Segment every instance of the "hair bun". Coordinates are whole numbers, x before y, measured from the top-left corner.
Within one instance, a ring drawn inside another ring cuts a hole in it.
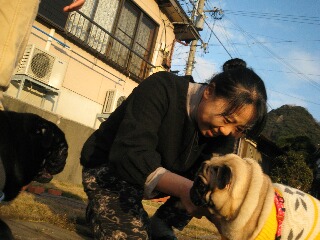
[[[238,58],[234,58],[232,59],[231,59],[227,61],[223,64],[223,70],[224,72],[229,70],[242,68],[246,68],[247,66],[246,62],[243,60]]]

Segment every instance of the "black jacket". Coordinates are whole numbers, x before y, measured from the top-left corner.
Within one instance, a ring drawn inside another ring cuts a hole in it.
[[[82,151],[81,162],[85,167],[95,167],[101,164],[108,162],[123,179],[131,183],[143,186],[149,174],[161,166],[173,172],[187,176],[190,171],[196,168],[197,161],[201,153],[221,152],[216,147],[223,146],[223,152],[232,152],[233,145],[228,140],[229,148],[227,148],[225,139],[213,139],[202,137],[198,131],[196,126],[189,118],[186,110],[188,85],[189,83],[187,79],[167,72],[160,72],[152,75],[140,84],[115,112],[95,131],[85,144]]]

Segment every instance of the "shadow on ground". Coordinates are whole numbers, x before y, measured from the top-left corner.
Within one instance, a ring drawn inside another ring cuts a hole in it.
[[[49,194],[44,193],[39,195],[35,194],[36,201],[45,204],[51,208],[54,212],[60,215],[66,215],[69,220],[74,224],[74,228],[71,230],[66,229],[47,222],[36,222],[10,218],[2,218],[10,227],[16,240],[78,240],[82,239],[86,240],[93,239],[90,229],[85,220],[85,213],[86,203],[81,200],[78,200],[61,196],[57,196]]]

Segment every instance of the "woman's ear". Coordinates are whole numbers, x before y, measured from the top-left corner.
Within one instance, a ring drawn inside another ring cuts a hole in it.
[[[203,96],[204,99],[209,99],[213,97],[215,88],[215,84],[213,83],[209,83],[211,84],[208,84],[204,91]]]

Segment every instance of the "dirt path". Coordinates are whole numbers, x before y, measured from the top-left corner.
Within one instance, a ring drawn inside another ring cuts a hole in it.
[[[70,221],[74,223],[74,229],[71,231],[53,224],[46,222],[36,222],[9,218],[2,218],[10,227],[16,240],[93,240],[90,229],[85,220],[85,215],[86,203],[82,200],[61,196],[57,196],[45,193],[39,194],[39,195],[35,194],[36,201],[43,203],[50,207],[54,212],[62,216],[66,215]],[[212,239],[210,240],[218,239],[214,235],[206,236],[199,236],[200,234],[195,238],[184,236],[177,231],[177,236],[179,240],[206,239]]]
[[[71,240],[94,239],[86,236],[84,236],[80,233],[69,231],[65,229],[61,228],[49,223],[43,222],[31,222],[19,220],[5,219],[3,220],[8,224],[11,229],[16,240]]]
[[[77,200],[73,198],[70,198],[62,196],[56,196],[51,194],[43,193],[41,194],[35,194],[35,201],[42,203],[48,206],[52,211],[61,216],[66,216],[74,225],[73,230],[68,230],[62,227],[47,222],[35,221],[31,221],[18,219],[14,219],[14,216],[9,218],[2,218],[9,226],[16,240],[79,240],[83,239],[86,240],[93,239],[91,233],[90,229],[85,220],[85,215],[86,203],[81,200]]]

